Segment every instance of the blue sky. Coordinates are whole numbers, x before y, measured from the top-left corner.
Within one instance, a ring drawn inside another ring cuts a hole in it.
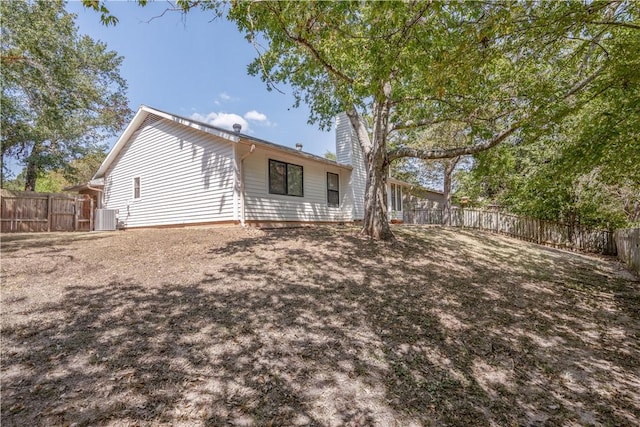
[[[120,22],[114,27],[101,25],[99,14],[92,10],[85,9],[79,1],[69,1],[66,10],[77,15],[76,23],[80,33],[105,42],[109,48],[125,58],[120,73],[128,82],[129,106],[135,111],[142,104],[230,129],[233,123],[242,123],[244,133],[293,148],[297,142],[303,143],[304,151],[323,156],[327,150],[335,152],[334,133],[320,131],[317,126],[308,124],[308,107],[293,108],[294,99],[290,87],[278,86],[285,94],[269,91],[259,77],[247,75],[247,66],[256,55],[255,49],[231,23],[223,19],[212,20],[213,16],[196,10],[184,15],[174,11],[158,17],[170,5],[166,2],[149,3],[146,7],[139,7],[136,2],[108,2],[107,6]]]

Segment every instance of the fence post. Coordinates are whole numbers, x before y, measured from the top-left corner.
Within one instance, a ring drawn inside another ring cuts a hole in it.
[[[79,199],[74,197],[74,205],[73,203],[74,211],[74,221],[73,228],[74,226],[74,231],[78,231],[79,222],[79,218],[78,211],[79,211],[78,206]]]
[[[90,205],[89,224],[89,231],[93,231],[94,210],[93,201],[93,197],[91,197],[90,200]]]
[[[50,193],[48,196],[47,194],[47,232],[51,232],[52,214],[52,197]]]

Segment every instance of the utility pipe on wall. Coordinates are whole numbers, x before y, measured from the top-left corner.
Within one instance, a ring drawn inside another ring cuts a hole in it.
[[[245,190],[244,181],[245,183],[244,176],[244,160],[254,152],[256,147],[253,143],[250,148],[249,152],[242,156],[240,160],[240,181],[241,203],[241,216],[240,220],[242,226],[245,226]]]

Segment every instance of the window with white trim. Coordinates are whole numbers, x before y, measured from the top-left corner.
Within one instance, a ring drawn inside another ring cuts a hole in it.
[[[140,177],[134,177],[133,180],[133,199],[139,199],[141,194],[141,188],[140,181]]]
[[[303,166],[292,164],[271,159],[269,159],[269,193],[302,197],[304,196],[303,185]]]
[[[391,209],[393,211],[403,211],[402,188],[400,185],[392,184],[390,185]]]

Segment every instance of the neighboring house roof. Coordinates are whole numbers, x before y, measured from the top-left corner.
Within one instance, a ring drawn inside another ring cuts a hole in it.
[[[412,185],[412,191],[413,191],[424,194],[425,193],[430,193],[440,195],[444,195],[443,191],[436,190],[427,188],[420,185]]]
[[[400,185],[406,187],[410,187],[410,189],[424,193],[431,193],[441,195],[445,194],[441,191],[430,189],[417,184],[410,183],[391,177],[388,180],[388,182],[393,184]]]
[[[327,164],[345,169],[352,169],[351,165],[346,165],[309,153],[260,139],[244,134],[216,127],[208,124],[143,105],[138,110],[132,120],[118,139],[106,158],[94,176],[94,179],[98,179],[103,178],[106,172],[111,165],[125,146],[131,136],[139,127],[150,113],[191,128],[237,143],[251,144],[283,152],[310,160]]]
[[[63,188],[63,191],[74,191],[76,192],[86,190],[91,190],[102,191],[104,187],[104,179],[93,179],[87,183],[78,184],[76,185],[70,186]]]
[[[394,184],[406,187],[413,187],[413,184],[391,177],[389,178],[388,179],[388,183]]]

